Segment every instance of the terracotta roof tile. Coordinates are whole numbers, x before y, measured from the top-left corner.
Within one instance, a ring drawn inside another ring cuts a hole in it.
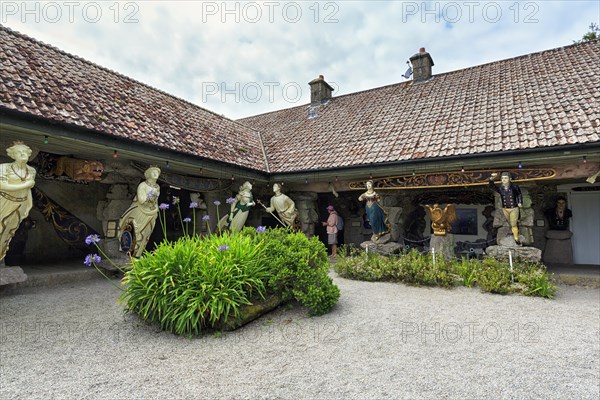
[[[600,62],[600,41],[592,42],[555,49],[434,76],[429,82],[417,84],[406,82],[334,98],[328,103],[317,108],[317,118],[308,119],[308,105],[242,119],[238,123],[138,82],[0,26],[0,41],[3,49],[0,59],[0,106],[130,139],[245,167],[276,172],[344,167],[355,165],[529,149],[570,144],[598,142],[600,131],[600,82],[598,69],[590,67]],[[301,141],[299,146],[281,146],[291,138]],[[269,165],[265,164],[260,134],[262,134]]]
[[[600,40],[541,52],[434,76],[430,82],[415,84],[406,82],[333,98],[328,104],[317,108],[317,118],[308,120],[307,105],[246,118],[239,121],[259,130],[263,136],[270,165],[273,172],[308,170],[384,162],[528,149],[561,145],[597,142],[600,134],[600,71],[592,66],[600,64]],[[280,144],[290,138],[300,141],[302,145],[290,158],[290,148]]]
[[[230,120],[190,103],[42,43],[0,25],[0,42],[2,49],[0,53],[0,107],[16,110],[49,119],[100,131],[110,135],[131,139],[185,153],[263,171],[267,170],[259,133],[235,121]]]

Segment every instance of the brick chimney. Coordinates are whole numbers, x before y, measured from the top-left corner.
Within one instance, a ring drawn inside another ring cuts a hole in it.
[[[311,90],[311,104],[321,103],[328,99],[331,99],[332,95],[333,88],[325,81],[323,75],[319,75],[319,77],[309,82]]]
[[[425,48],[420,48],[418,53],[409,58],[412,65],[413,73],[413,82],[418,82],[425,81],[431,78],[432,74],[432,67],[434,63],[429,53],[425,52]]]

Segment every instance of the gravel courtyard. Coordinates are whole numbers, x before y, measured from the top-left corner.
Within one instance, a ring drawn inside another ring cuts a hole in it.
[[[562,285],[554,300],[516,296],[504,296],[480,293],[478,289],[455,289],[421,288],[389,283],[371,283],[347,280],[332,274],[342,293],[338,304],[331,313],[321,317],[309,318],[302,306],[283,307],[236,331],[220,335],[208,334],[192,339],[174,336],[123,312],[117,301],[119,291],[106,280],[98,279],[48,288],[33,288],[0,295],[0,399],[415,399],[428,398],[470,399],[527,398],[599,399],[600,395],[600,290]]]

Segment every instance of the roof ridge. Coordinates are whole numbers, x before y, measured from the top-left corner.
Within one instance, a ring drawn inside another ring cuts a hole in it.
[[[203,110],[216,116],[238,124],[237,121],[203,107],[177,96],[138,80],[101,65],[93,62],[84,58],[68,52],[57,47],[5,26],[0,23],[0,30],[4,30],[13,35],[22,37],[22,38],[31,42],[45,47],[74,59],[85,63],[104,71],[145,87],[192,106]],[[245,127],[250,128],[245,125],[240,124]]]
[[[489,65],[502,63],[542,54],[548,52],[552,52],[566,49],[572,47],[590,45],[588,44],[596,42],[600,43],[600,39],[593,40],[581,43],[575,43],[554,48],[537,51],[538,52],[524,54],[504,59],[492,61],[464,68],[432,75],[432,78],[440,77],[461,72],[483,67]],[[411,81],[406,81],[402,82],[398,82],[367,89],[332,97],[333,100],[365,93],[395,86],[406,84],[410,84]],[[302,107],[310,106],[310,103],[284,109],[276,110],[254,115],[252,115],[238,119],[238,121],[280,112],[297,108]]]

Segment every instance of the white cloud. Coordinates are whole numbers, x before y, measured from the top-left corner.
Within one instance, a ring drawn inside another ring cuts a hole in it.
[[[598,1],[540,1],[522,2],[484,1],[424,2],[420,1],[250,2],[153,1],[149,2],[78,2],[70,22],[66,2],[28,2],[28,14],[21,8],[22,2],[3,1],[1,20],[4,25],[69,52],[229,117],[236,118],[304,104],[310,100],[307,82],[322,74],[340,88],[334,95],[346,94],[402,81],[407,59],[421,47],[426,47],[435,61],[434,73],[445,72],[570,44],[581,37],[600,12]],[[55,4],[63,13],[59,21],[49,22],[57,16],[50,13],[49,3]],[[97,23],[90,22],[91,17],[96,4],[103,13]],[[211,93],[215,86],[230,92]],[[295,87],[301,89],[301,97],[296,99]],[[125,18],[138,20],[134,23],[124,23]],[[82,13],[87,6],[88,15]]]

